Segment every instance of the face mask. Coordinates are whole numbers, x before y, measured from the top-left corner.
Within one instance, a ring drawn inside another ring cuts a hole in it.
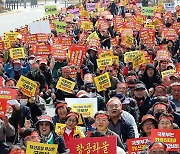
[[[19,71],[21,69],[21,65],[19,65],[15,64],[14,67],[14,71]]]
[[[92,98],[96,96],[96,93],[94,92],[95,93],[89,92],[88,95],[89,98]]]
[[[21,105],[25,106],[28,102],[28,100],[26,99],[20,99],[20,101]]]
[[[6,113],[6,115],[5,115],[8,119],[11,118],[12,114],[13,113]]]
[[[32,64],[34,63],[34,60],[29,60],[29,63]]]
[[[42,72],[43,71],[46,69],[46,66],[42,65],[41,64],[39,68]]]
[[[31,73],[33,77],[36,77],[39,71],[39,69],[37,68],[31,68]]]

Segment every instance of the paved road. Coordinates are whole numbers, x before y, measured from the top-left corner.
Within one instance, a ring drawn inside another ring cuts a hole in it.
[[[9,32],[11,30],[15,30],[13,29],[18,28],[25,25],[25,24],[29,24],[38,19],[43,18],[41,17],[45,16],[44,9],[44,4],[43,6],[42,4],[35,8],[31,8],[29,5],[25,10],[23,7],[21,7],[17,10],[15,10],[0,14],[0,36],[3,36],[4,32]],[[57,5],[57,9],[58,8],[64,7],[64,4],[56,4],[52,2],[47,2],[46,5]]]

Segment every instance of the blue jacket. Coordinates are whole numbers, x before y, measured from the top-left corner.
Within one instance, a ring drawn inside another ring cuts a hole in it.
[[[4,72],[6,72],[8,74],[9,78],[14,78],[15,74],[15,72],[12,66],[10,65],[12,64],[5,64],[4,68]],[[19,71],[20,75],[24,75],[27,74],[27,73],[30,69],[30,64],[28,63],[26,63],[25,66],[22,66],[20,72]]]

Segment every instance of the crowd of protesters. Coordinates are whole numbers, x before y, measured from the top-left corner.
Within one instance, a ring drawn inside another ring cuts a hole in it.
[[[77,8],[81,10],[86,10],[87,0],[81,4],[70,6],[65,9],[61,9],[58,14],[47,16],[40,20],[48,20],[52,25],[52,20],[56,20],[66,22],[66,33],[57,32],[56,29],[52,29],[46,42],[35,42],[38,44],[53,45],[55,38],[72,38],[71,46],[75,44],[86,46],[86,51],[81,66],[71,64],[68,55],[56,58],[52,53],[47,56],[37,54],[34,50],[34,45],[23,39],[30,32],[25,33],[18,29],[17,41],[11,42],[10,48],[1,49],[0,75],[3,79],[3,88],[9,88],[16,89],[16,99],[7,101],[6,115],[0,119],[0,153],[18,154],[25,153],[28,141],[50,144],[58,144],[58,153],[69,153],[70,138],[84,138],[88,136],[90,130],[91,132],[90,137],[99,137],[113,135],[117,137],[117,151],[122,154],[128,152],[127,140],[132,138],[147,137],[151,136],[152,129],[161,129],[166,130],[179,129],[180,125],[180,64],[180,6],[177,6],[173,12],[166,12],[159,2],[158,8],[162,8],[160,12],[154,12],[154,16],[143,16],[141,13],[141,9],[136,6],[137,2],[129,0],[124,6],[122,3],[112,1],[106,2],[96,2],[100,7],[89,12],[89,16],[83,17],[69,15],[68,11]],[[84,118],[82,115],[72,111],[65,101],[65,98],[97,98],[97,106],[98,112],[92,117]],[[136,51],[134,50],[144,51],[146,55],[151,57],[151,61],[140,65],[134,69],[132,62],[124,59],[125,53]],[[25,76],[38,84],[34,96],[26,96],[16,85],[21,75]],[[119,63],[114,62],[111,66],[105,66],[103,70],[98,68],[97,61],[101,50],[108,51],[112,51],[114,56],[118,56]],[[93,78],[107,72],[112,86],[102,91],[98,92]],[[168,153],[168,149],[164,143],[158,142],[154,142],[149,146],[148,144],[144,153],[155,154],[164,154]],[[55,88],[60,76],[76,83],[74,88],[71,93]],[[13,60],[9,55],[9,49],[22,47],[25,49],[25,58]],[[130,35],[132,34],[123,33],[123,29],[130,29],[132,30],[133,44],[130,45],[124,44],[124,35]],[[142,36],[141,32],[143,28],[152,32],[153,41],[149,42]],[[47,116],[46,104],[54,104],[55,112],[53,117]],[[92,22],[93,26],[92,30],[86,30],[81,27],[82,21]],[[161,59],[157,56],[158,50],[164,50],[169,53],[169,57]],[[168,30],[166,36],[162,35],[164,28],[174,29],[175,33],[172,37],[168,37]],[[56,123],[66,124],[55,133],[55,129]],[[176,70],[169,75],[164,77],[161,73],[168,70]],[[85,81],[84,77],[87,73],[92,77],[92,81]],[[78,128],[78,121],[80,115],[83,122]],[[87,38],[95,31],[97,35],[93,38]],[[145,28],[146,24],[154,25],[154,28]],[[142,23],[137,20],[138,16],[142,17]],[[63,48],[67,53],[70,45]],[[116,21],[118,17],[120,21],[118,25]],[[111,40],[116,39],[116,44]],[[133,22],[133,26],[127,24]],[[104,11],[100,11],[103,7]]]

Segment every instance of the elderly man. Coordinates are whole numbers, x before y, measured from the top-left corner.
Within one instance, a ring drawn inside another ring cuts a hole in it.
[[[107,110],[109,114],[110,117],[109,122],[108,128],[112,131],[119,135],[120,137],[123,141],[124,145],[126,145],[126,143],[127,139],[132,138],[136,137],[135,136],[135,132],[131,123],[130,123],[125,119],[121,116],[122,110],[122,105],[120,100],[119,99],[119,98],[114,97],[110,99],[107,104]]]
[[[108,113],[107,113],[104,111],[99,111],[94,115],[95,123],[94,122],[96,129],[95,131],[99,131],[104,133],[106,135],[111,135],[116,136],[117,140],[117,146],[122,147],[120,148],[125,149],[119,136],[120,135],[118,135],[114,132],[109,129],[108,130],[109,121],[109,117]]]

